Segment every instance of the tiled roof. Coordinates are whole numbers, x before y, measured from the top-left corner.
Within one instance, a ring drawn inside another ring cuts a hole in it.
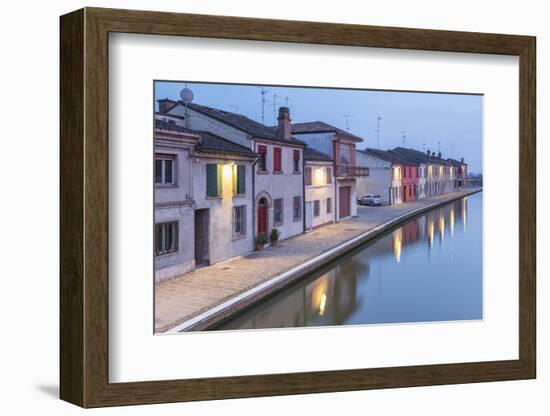
[[[199,135],[197,134],[199,133],[191,129],[178,125],[174,122],[170,122],[165,120],[159,119],[155,119],[155,128],[183,133]]]
[[[245,147],[208,132],[204,131],[197,131],[162,120],[155,119],[155,128],[172,131],[196,135],[200,137],[200,140],[196,147],[197,150],[203,153],[215,153],[230,154],[246,156],[250,156],[252,157],[256,155],[253,151]]]
[[[399,154],[390,150],[384,150],[369,148],[361,151],[374,157],[394,163],[399,164],[418,164],[415,162],[410,162],[401,157]]]
[[[198,151],[206,153],[225,153],[252,157],[257,155],[256,153],[249,149],[213,134],[205,131],[200,131],[199,134],[201,138],[200,142],[197,146]]]
[[[322,133],[330,132],[337,133],[347,138],[357,142],[362,142],[363,139],[346,131],[321,121],[314,121],[316,122],[294,123],[292,125],[292,133],[295,134]]]
[[[332,160],[329,155],[328,155],[308,146],[306,146],[304,150],[304,159],[307,161],[321,161],[332,162]]]
[[[445,165],[449,165],[451,163],[446,160],[433,155],[428,156],[426,153],[410,148],[397,147],[392,150],[397,153],[402,157],[407,160],[415,161],[418,163],[437,163]]]
[[[295,138],[291,138],[291,140],[287,140],[277,135],[273,129],[267,126],[253,120],[243,115],[222,110],[194,103],[190,103],[186,105],[193,110],[208,116],[249,134],[255,138],[285,143],[289,143],[297,145],[304,145],[303,142]]]

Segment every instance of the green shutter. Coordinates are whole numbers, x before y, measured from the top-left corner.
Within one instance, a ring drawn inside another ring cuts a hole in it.
[[[214,164],[206,164],[206,192],[208,197],[214,197],[219,195],[218,190],[218,165]]]
[[[217,185],[216,192],[217,192],[216,196],[218,196],[222,195],[222,188],[223,180],[222,175],[223,165],[217,165]]]
[[[246,178],[246,168],[244,165],[241,165],[237,166],[237,193],[240,194],[245,194],[246,192],[245,180]]]

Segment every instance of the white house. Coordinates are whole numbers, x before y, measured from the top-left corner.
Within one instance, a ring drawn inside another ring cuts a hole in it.
[[[358,165],[369,167],[369,176],[357,178],[358,199],[369,194],[380,195],[384,204],[391,204],[392,202],[391,194],[393,170],[391,161],[382,158],[366,150],[361,150],[357,149],[356,158]]]
[[[285,239],[304,232],[304,212],[303,155],[304,143],[291,135],[291,121],[288,108],[280,107],[277,127],[269,127],[250,119],[243,115],[197,104],[164,99],[159,101],[159,114],[176,117],[178,124],[195,130],[206,131],[244,147],[259,155],[254,167],[252,181],[252,190],[254,197],[252,219],[254,237],[261,233],[269,237],[271,230],[276,227],[280,232],[280,239]]]
[[[179,276],[202,265],[210,265],[252,251],[254,246],[252,227],[253,200],[252,195],[252,167],[257,155],[249,149],[207,132],[191,130],[176,124],[174,118],[156,116],[155,129],[155,280],[159,281]]]
[[[304,172],[305,192],[305,208],[306,228],[307,230],[335,222],[336,217],[335,208],[335,182],[333,172],[333,162],[330,157],[308,146],[305,149],[305,168]]]
[[[304,123],[292,124],[292,135],[306,143],[310,147],[328,156],[333,162],[333,166],[336,188],[335,195],[336,221],[357,215],[357,177],[368,176],[368,168],[356,165],[356,153],[355,149],[356,143],[362,142],[363,139],[350,133],[323,122],[318,121]]]

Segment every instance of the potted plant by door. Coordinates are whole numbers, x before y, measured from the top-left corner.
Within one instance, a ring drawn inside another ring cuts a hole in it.
[[[264,247],[264,246],[267,242],[267,238],[265,233],[264,232],[260,232],[256,237],[255,248],[256,246],[256,251],[261,251]]]
[[[278,241],[280,236],[280,232],[277,228],[273,228],[271,231],[270,236],[271,244],[272,246],[276,246],[278,245]]]

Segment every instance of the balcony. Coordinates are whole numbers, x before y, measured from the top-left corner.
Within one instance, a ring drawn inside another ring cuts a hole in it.
[[[348,165],[343,165],[336,165],[336,169],[335,176],[339,178],[349,178],[369,176],[369,167],[364,167]]]

